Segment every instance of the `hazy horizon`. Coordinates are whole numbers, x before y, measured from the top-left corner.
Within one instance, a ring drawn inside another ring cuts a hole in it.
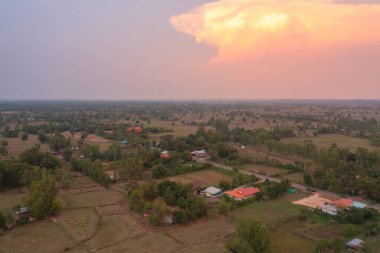
[[[180,101],[205,100],[380,100],[380,31],[377,27],[380,22],[380,1],[348,0],[287,1],[275,0],[261,1],[257,0],[181,1],[170,0],[156,1],[104,1],[98,0],[68,1],[34,0],[29,1],[5,0],[0,2],[0,100],[101,100],[105,101],[122,100],[175,100]]]

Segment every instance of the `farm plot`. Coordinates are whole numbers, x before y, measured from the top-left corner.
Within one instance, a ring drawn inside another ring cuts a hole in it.
[[[216,242],[223,242],[225,237],[230,234],[234,233],[234,224],[223,219],[219,218],[213,218],[208,220],[202,219],[192,224],[185,226],[178,227],[174,229],[168,230],[166,233],[168,236],[181,243],[185,249],[187,248],[189,252],[200,252],[198,246],[203,245],[201,248],[205,249],[208,248]],[[223,252],[224,246],[223,244],[223,248],[219,248],[219,252]],[[194,251],[190,251],[191,248]],[[208,252],[207,250],[202,252]]]
[[[153,253],[151,252],[160,253],[168,253],[178,249],[182,248],[182,245],[171,238],[161,233],[150,233],[143,235],[138,235],[133,238],[113,245],[99,250],[96,252],[103,253],[127,252],[130,253]]]
[[[6,215],[12,214],[13,212],[14,207],[18,204],[22,204],[23,200],[27,197],[27,194],[25,193],[8,193],[10,194],[5,193],[4,194],[0,194],[0,212]]]
[[[168,180],[184,183],[188,183],[199,182],[202,186],[206,187],[211,186],[218,186],[220,181],[223,180],[230,181],[233,179],[229,176],[216,171],[210,170],[200,170],[202,171],[198,171],[184,174],[171,177],[168,178]]]
[[[371,147],[369,140],[367,139],[360,138],[343,135],[337,134],[327,134],[323,135],[319,135],[314,137],[290,138],[285,138],[281,140],[288,143],[296,143],[301,144],[306,140],[312,140],[315,145],[320,148],[324,147],[328,147],[332,145],[331,144],[335,143],[341,148],[346,148],[352,150],[350,151],[355,151],[356,149],[360,147],[365,148],[371,150],[378,150],[380,149],[372,146]]]
[[[238,217],[253,217],[264,222],[268,222],[273,221],[277,219],[298,214],[302,207],[290,203],[294,200],[302,198],[308,195],[305,193],[297,193],[290,195],[286,195],[279,198],[273,200],[256,202],[253,203],[234,210],[233,214]]]
[[[90,249],[100,249],[114,244],[118,242],[132,238],[138,235],[143,233],[142,229],[133,221],[124,215],[114,215],[110,216],[104,216],[101,222],[99,230],[95,237],[85,243]]]
[[[90,237],[95,234],[99,221],[100,217],[96,214],[93,208],[85,208],[83,209],[77,209],[67,210],[63,211],[61,215],[57,218],[58,224],[62,225],[63,229],[69,233],[76,241],[81,241],[86,239]]]
[[[29,135],[27,140],[25,141],[21,140],[21,137],[15,138],[0,138],[0,141],[5,140],[8,142],[7,151],[8,149],[8,157],[16,157],[26,150],[36,146],[37,145],[39,145],[41,150],[45,152],[49,152],[49,145],[47,144],[42,144],[38,141],[38,137],[35,135]]]
[[[100,136],[93,134],[89,134],[85,140],[85,143],[90,144],[94,144],[99,146],[101,152],[107,150],[112,143],[111,141],[104,138]]]
[[[281,176],[286,174],[290,171],[273,166],[260,165],[252,164],[247,164],[236,168],[251,172],[253,172],[269,176]]]
[[[63,252],[66,247],[71,247],[74,245],[74,241],[69,238],[58,226],[57,223],[44,221],[42,222],[37,222],[32,224],[20,226],[10,231],[7,231],[4,236],[0,236],[0,253],[10,253],[8,252],[17,253],[42,252]]]
[[[123,201],[124,197],[125,196],[121,193],[110,190],[96,190],[94,191],[93,191],[63,196],[63,198],[67,204],[68,207],[72,208],[89,207],[93,207],[114,204]]]

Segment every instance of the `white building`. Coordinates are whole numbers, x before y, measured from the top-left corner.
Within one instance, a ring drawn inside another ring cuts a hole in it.
[[[334,216],[337,215],[338,209],[335,205],[327,204],[326,204],[322,206],[321,209],[322,212],[329,214]]]
[[[218,194],[222,193],[222,190],[215,187],[209,186],[211,187],[209,187],[203,191],[203,194],[208,197],[217,197],[218,195]]]

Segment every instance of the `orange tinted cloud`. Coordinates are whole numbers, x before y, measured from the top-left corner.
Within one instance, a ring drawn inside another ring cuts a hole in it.
[[[380,42],[380,4],[350,4],[342,2],[323,1],[289,0],[221,0],[203,5],[186,13],[171,18],[170,22],[177,31],[194,36],[197,42],[211,45],[217,47],[219,59],[241,58],[247,55],[264,53],[269,50],[316,49],[342,45]]]

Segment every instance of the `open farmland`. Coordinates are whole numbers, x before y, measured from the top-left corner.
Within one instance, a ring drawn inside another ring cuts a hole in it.
[[[202,171],[198,171],[184,174],[175,176],[168,178],[168,180],[184,183],[188,183],[199,182],[203,187],[214,186],[218,186],[220,181],[223,180],[230,181],[233,179],[229,176],[221,173],[217,171],[211,170],[200,170]]]
[[[0,141],[5,140],[8,142],[7,151],[8,149],[8,157],[16,157],[20,155],[23,152],[28,149],[37,146],[35,145],[39,145],[41,150],[44,151],[48,152],[49,150],[49,145],[47,144],[43,144],[39,142],[37,135],[29,135],[27,140],[25,141],[22,140],[21,137],[13,138],[1,138],[0,136]]]
[[[310,137],[284,138],[283,141],[287,143],[293,143],[302,144],[306,140],[312,140],[315,145],[320,148],[325,147],[325,148],[330,147],[334,142],[341,148],[346,148],[354,151],[358,148],[365,148],[371,150],[380,150],[379,148],[374,147],[370,145],[370,141],[366,139],[354,137],[338,134],[322,134],[314,137]]]
[[[246,206],[237,209],[233,211],[234,215],[238,217],[254,217],[259,220],[269,222],[289,216],[293,216],[299,213],[302,208],[291,203],[291,201],[307,196],[306,193],[299,192],[295,194],[288,194],[281,197],[277,199],[266,201],[255,202]]]

